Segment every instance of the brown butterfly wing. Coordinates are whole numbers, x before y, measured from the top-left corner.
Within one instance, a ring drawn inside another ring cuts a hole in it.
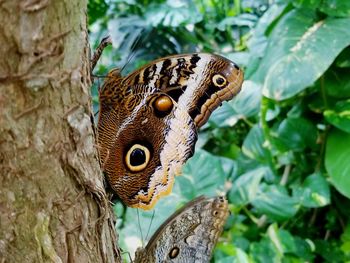
[[[215,55],[200,53],[199,54],[177,55],[154,61],[124,78],[121,77],[118,70],[111,70],[102,88],[100,95],[100,114],[98,126],[98,138],[101,161],[111,187],[115,190],[124,203],[129,206],[149,209],[153,207],[159,197],[170,193],[174,180],[174,176],[178,174],[186,160],[192,155],[197,136],[197,129],[205,123],[213,110],[219,106],[222,101],[230,99],[239,92],[243,79],[243,72],[232,62],[222,57]],[[173,107],[164,114],[157,114],[157,109],[152,102],[164,95]],[[140,163],[148,163],[144,168]]]
[[[240,91],[244,75],[242,70],[233,62],[219,55],[203,53],[195,53],[193,54],[169,56],[155,61],[126,77],[122,82],[126,84],[146,84],[170,95],[182,108],[186,110],[195,122],[196,126],[199,127],[205,124],[211,113],[224,101],[230,100]]]
[[[217,242],[229,213],[227,200],[222,197],[209,198],[199,197],[188,204],[172,215],[163,223],[152,237],[145,248],[137,250],[135,260],[136,263],[171,262],[187,263],[200,262],[209,262],[211,257],[213,248]]]
[[[179,174],[184,163],[193,153],[193,148],[197,138],[196,127],[187,112],[178,107],[176,101],[171,101],[173,105],[172,110],[164,116],[159,116],[152,103],[156,99],[163,94],[145,85],[137,85],[129,88],[131,93],[126,96],[123,101],[102,110],[99,118],[98,135],[101,163],[112,189],[116,191],[119,197],[129,206],[149,209],[155,204],[157,199],[163,195],[168,194],[172,187],[175,175]],[[144,169],[133,171],[131,166],[132,162],[128,162],[128,150],[135,145],[141,145],[149,151],[149,159]]]

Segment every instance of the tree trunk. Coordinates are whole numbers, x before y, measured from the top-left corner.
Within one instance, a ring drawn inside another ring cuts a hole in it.
[[[97,156],[91,119],[89,53],[87,34],[86,1],[14,0],[0,0],[0,176],[0,262],[119,262],[120,258],[117,246],[112,212],[107,200]]]

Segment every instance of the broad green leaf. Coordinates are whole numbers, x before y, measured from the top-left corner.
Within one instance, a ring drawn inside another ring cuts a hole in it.
[[[350,100],[346,100],[348,101],[339,101],[335,106],[333,110],[326,110],[324,113],[325,119],[331,124],[343,131],[350,133]]]
[[[254,199],[258,191],[258,187],[261,180],[266,172],[266,168],[259,168],[254,170],[253,170],[246,173],[240,176],[234,181],[230,192],[229,193],[229,199],[230,203],[232,203],[236,205],[245,205],[247,204]]]
[[[293,195],[301,200],[301,204],[306,207],[321,207],[330,204],[330,190],[329,185],[325,178],[320,173],[316,173],[308,176],[305,180],[301,186],[295,186],[293,190]]]
[[[253,32],[252,36],[248,39],[247,44],[248,49],[249,47],[249,63],[246,63],[245,76],[246,79],[251,79],[251,76],[255,74],[259,67],[259,63],[261,59],[265,54],[265,51],[267,47],[268,41],[267,36],[269,33],[267,32],[269,28],[273,26],[280,17],[282,13],[286,8],[287,4],[274,3],[270,7],[263,15],[259,20]]]
[[[345,256],[340,247],[338,243],[333,241],[333,240],[328,241],[322,240],[315,240],[317,254],[323,258],[319,260],[322,262],[339,262],[343,263],[343,262],[347,263],[349,262],[349,258]]]
[[[286,8],[286,4],[281,4],[273,3],[269,8],[258,21],[257,25],[254,29],[254,33],[250,39],[248,40],[247,45],[250,51],[253,55],[254,56],[258,57],[262,57],[264,55],[267,44],[267,37],[265,37],[269,34],[267,33],[268,29],[272,24],[273,26],[273,22],[276,21],[285,9]]]
[[[108,4],[103,0],[91,0],[89,1],[88,2],[88,7],[89,19],[89,23],[92,24],[97,20],[98,20],[105,16],[106,13],[108,9]]]
[[[337,129],[332,129],[327,139],[325,158],[325,163],[326,169],[329,174],[331,182],[335,187],[338,191],[350,199],[350,138],[350,134],[341,131]]]
[[[255,115],[259,112],[261,97],[261,86],[253,82],[248,80],[243,83],[242,89],[240,93],[232,100],[223,104],[221,107],[214,111],[209,121],[215,123],[216,126],[221,127],[228,126],[232,126],[237,123],[238,120],[244,118],[248,118]]]
[[[232,262],[235,263],[250,263],[252,262],[249,258],[247,254],[242,249],[238,248],[236,248],[236,259]]]
[[[301,118],[289,117],[282,121],[278,129],[278,137],[276,139],[283,143],[286,148],[294,150],[302,150],[308,147],[314,148],[316,146],[317,134],[317,130],[313,123],[307,119]]]
[[[202,19],[202,15],[198,11],[195,6],[188,2],[184,1],[170,1],[161,5],[155,4],[148,8],[144,15],[146,18],[147,23],[148,23],[154,27],[160,26],[171,27],[178,27],[182,25],[199,23]]]
[[[350,226],[349,222],[346,226],[346,227],[343,234],[341,235],[341,239],[343,243],[342,242],[341,249],[346,255],[350,256]]]
[[[290,218],[294,216],[298,210],[299,206],[299,202],[296,198],[289,196],[285,188],[281,186],[272,185],[270,186],[266,186],[257,194],[255,199],[252,202],[253,206],[259,211],[263,214],[265,214],[270,218],[277,221],[282,221]]]
[[[182,175],[176,178],[177,186],[181,192],[181,196],[185,197],[187,200],[191,200],[196,197],[200,195],[204,195],[211,196],[218,194],[218,191],[223,189],[226,179],[226,174],[223,168],[221,158],[213,155],[203,150],[197,150],[195,154],[192,158],[188,160],[183,169]],[[229,160],[226,158],[225,162]]]
[[[227,242],[223,243],[218,243],[216,247],[216,251],[224,252],[223,253],[223,254],[233,256],[231,255],[235,255],[236,248],[235,247],[233,243],[230,243]],[[220,259],[223,257],[222,255]],[[217,257],[214,258],[218,259]]]
[[[295,6],[299,8],[303,8],[316,9],[320,4],[322,0],[295,0],[291,2],[295,5]]]
[[[278,228],[277,224],[273,224],[269,226],[267,230],[267,234],[275,248],[276,251],[279,257],[283,257],[282,256],[284,252],[284,249],[282,245],[281,241],[278,234]]]
[[[252,159],[258,160],[259,161],[265,163],[267,162],[268,158],[270,158],[270,153],[266,147],[264,147],[264,143],[265,141],[262,129],[257,125],[255,125],[249,132],[245,139],[243,143],[242,150],[245,155]]]
[[[305,11],[292,11],[280,21],[274,30],[268,46],[266,55],[262,60],[260,69],[257,77],[264,82],[263,91],[264,96],[278,100],[283,100],[292,97],[305,89],[316,81],[326,70],[344,48],[350,44],[350,32],[347,27],[350,23],[350,18],[329,18],[320,21],[316,21],[313,13],[305,13]]]
[[[335,65],[340,68],[349,68],[350,66],[350,46],[347,47],[347,48],[343,50],[337,58],[335,62]]]
[[[322,84],[328,96],[330,96],[339,99],[346,99],[350,97],[350,79],[349,68],[343,68],[339,69],[335,70],[328,70],[325,74],[323,78],[324,78],[324,82],[319,83],[320,89]]]
[[[350,1],[346,0],[324,0],[326,1],[322,1],[322,4],[320,10],[328,15],[338,17],[350,17]]]
[[[118,18],[108,21],[108,28],[112,38],[113,46],[116,48],[122,48],[130,51],[132,45],[139,36],[146,26],[144,20],[140,17],[135,15],[131,15],[127,17]]]
[[[217,27],[220,31],[224,31],[226,30],[228,26],[234,26],[232,25],[239,26],[246,26],[251,28],[254,27],[257,21],[257,16],[253,14],[250,14],[246,13],[233,17],[227,17],[222,20],[218,25]]]
[[[281,258],[277,255],[275,248],[271,241],[271,240],[266,237],[264,237],[258,242],[252,243],[250,247],[250,253],[252,256],[254,260],[253,262],[272,262],[274,263],[281,262]]]
[[[246,51],[241,51],[243,52],[234,52],[225,54],[225,57],[234,62],[241,67],[246,67],[248,64],[251,58],[251,56],[250,52]],[[244,83],[243,85],[245,85]]]
[[[215,249],[214,260],[215,258],[214,262],[231,263],[249,263],[253,262],[249,259],[249,257],[244,250],[243,250],[238,247],[234,246],[234,244],[230,243],[218,243],[218,244]]]
[[[283,229],[279,229],[278,234],[282,243],[284,250],[285,253],[293,254],[297,256],[300,259],[305,259],[299,262],[305,262],[305,260],[312,261],[313,257],[311,253],[312,251],[312,247],[309,243],[302,239],[297,236],[293,235],[289,232]]]
[[[311,253],[311,248],[309,244],[304,240],[296,236],[294,236],[289,232],[283,229],[277,227],[276,222],[268,227],[267,233],[269,237],[274,245],[277,251],[285,256],[288,255],[295,255],[301,260],[299,261],[294,260],[290,262],[305,262],[305,260],[310,261],[313,257]]]
[[[342,241],[349,241],[350,243],[350,224],[348,223],[345,228],[344,232],[341,236]]]

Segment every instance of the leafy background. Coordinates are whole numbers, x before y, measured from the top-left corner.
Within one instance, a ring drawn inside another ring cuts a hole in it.
[[[234,99],[216,110],[201,131],[196,153],[184,167],[182,176],[177,177],[172,195],[159,201],[153,213],[128,209],[118,202],[114,207],[119,219],[117,224],[121,247],[132,254],[145,238],[149,228],[151,234],[170,214],[183,204],[201,194],[212,196],[220,193],[226,195],[230,204],[231,215],[214,253],[213,262],[350,262],[350,47],[350,1],[340,0],[280,0],[274,1],[230,0],[171,0],[167,1],[141,0],[94,0],[89,2],[89,15],[91,43],[94,48],[104,36],[111,34],[114,46],[106,49],[95,73],[103,76],[113,67],[125,67],[125,74],[154,59],[170,54],[200,51],[218,53],[236,62],[245,69],[245,80],[242,92]],[[98,107],[97,82],[93,88],[94,107]]]

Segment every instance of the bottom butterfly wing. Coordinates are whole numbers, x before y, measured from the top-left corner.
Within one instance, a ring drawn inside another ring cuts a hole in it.
[[[222,197],[210,198],[199,197],[185,206],[166,220],[153,236],[145,248],[136,250],[135,263],[168,262],[190,263],[197,262],[209,262],[212,254],[212,251],[222,231],[224,225],[229,213],[227,200]]]

